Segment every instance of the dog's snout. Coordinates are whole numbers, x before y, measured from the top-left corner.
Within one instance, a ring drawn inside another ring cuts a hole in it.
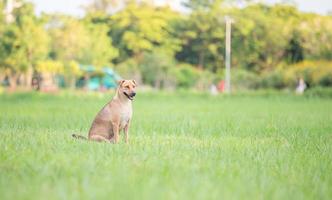
[[[136,96],[136,92],[132,92],[131,95],[132,97]]]

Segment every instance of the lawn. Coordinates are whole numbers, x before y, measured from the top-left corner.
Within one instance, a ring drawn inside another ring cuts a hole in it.
[[[332,199],[332,99],[327,99],[280,95],[245,95],[212,97],[201,94],[191,94],[187,93],[175,94],[159,93],[139,94],[134,102],[134,114],[132,126],[130,130],[130,144],[121,143],[116,145],[71,139],[71,133],[80,133],[86,135],[92,120],[101,107],[111,98],[112,94],[74,94],[46,95],[31,93],[29,94],[0,94],[0,199],[120,199],[283,199]]]

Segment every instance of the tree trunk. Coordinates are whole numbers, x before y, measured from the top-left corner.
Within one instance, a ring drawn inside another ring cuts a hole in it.
[[[6,76],[0,73],[0,88]]]
[[[31,88],[32,90],[32,79],[33,73],[32,56],[32,49],[28,49],[27,56],[29,62],[28,63],[28,67],[27,71],[24,76],[25,80],[24,81],[24,87],[30,90]]]
[[[202,50],[199,54],[198,61],[198,67],[199,69],[203,69],[204,63],[205,52],[203,51]]]
[[[134,60],[138,63],[142,63],[141,62],[143,58],[143,52],[136,52],[138,53],[134,53],[133,58],[134,56]]]
[[[69,86],[71,87],[69,88],[74,90],[76,87],[76,79],[74,76],[70,78],[70,85]]]
[[[9,83],[10,87],[9,85],[10,90],[16,90],[17,86],[17,82],[18,76],[15,72],[15,74],[12,74],[8,76]]]
[[[159,90],[161,86],[161,78],[160,80],[159,76],[157,76],[154,82],[154,88]]]
[[[27,71],[24,75],[24,87],[30,90],[32,85],[33,70],[31,66],[30,66]]]

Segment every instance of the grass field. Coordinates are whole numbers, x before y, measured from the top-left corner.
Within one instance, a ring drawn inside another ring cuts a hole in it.
[[[94,116],[105,103],[110,99],[111,95],[69,95],[13,94],[0,96],[0,199],[169,199],[321,199],[332,199],[332,99],[308,98],[282,95],[262,96],[228,96],[212,97],[196,94],[139,94],[134,102],[134,118],[130,133],[130,145],[122,143],[115,145],[75,140],[70,137],[72,133],[86,134]]]

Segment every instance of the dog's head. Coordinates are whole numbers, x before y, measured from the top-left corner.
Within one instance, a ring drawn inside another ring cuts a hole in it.
[[[130,100],[133,100],[136,94],[135,89],[136,89],[136,85],[137,85],[135,80],[120,80],[119,82],[118,91],[119,95],[123,95]]]

